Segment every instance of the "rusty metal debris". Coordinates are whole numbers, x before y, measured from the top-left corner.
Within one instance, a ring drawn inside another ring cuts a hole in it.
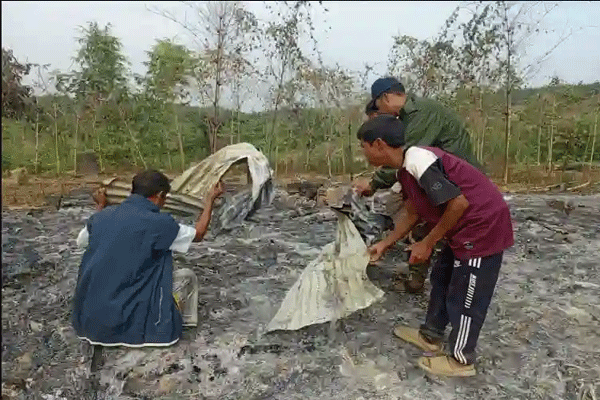
[[[239,143],[222,148],[222,149],[189,168],[171,182],[171,193],[168,193],[164,211],[185,216],[198,216],[204,207],[204,200],[209,191],[227,172],[232,166],[242,162],[247,163],[252,182],[251,188],[246,194],[225,200],[228,205],[220,210],[219,226],[224,229],[239,223],[261,205],[270,204],[273,198],[272,183],[272,171],[266,157],[252,145],[247,143]],[[131,192],[131,184],[115,179],[103,181],[103,186],[107,188],[107,197],[109,204],[117,204],[123,201]],[[232,208],[237,212],[231,212]]]

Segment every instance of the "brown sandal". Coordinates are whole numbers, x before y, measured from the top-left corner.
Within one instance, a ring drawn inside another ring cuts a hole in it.
[[[468,377],[476,375],[474,365],[466,365],[461,363],[449,356],[437,356],[433,357],[421,357],[418,361],[419,367],[432,374],[453,377]]]

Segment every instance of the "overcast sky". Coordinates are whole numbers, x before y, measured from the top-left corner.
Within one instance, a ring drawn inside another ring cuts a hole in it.
[[[141,63],[147,59],[146,52],[158,38],[176,38],[183,43],[191,43],[183,30],[176,24],[148,11],[146,7],[176,9],[183,6],[176,2],[111,2],[75,1],[30,2],[8,1],[2,3],[2,46],[13,49],[15,56],[22,61],[51,64],[50,69],[69,70],[76,50],[77,27],[96,20],[101,26],[111,22],[113,33],[121,39],[134,72],[143,73],[145,69]],[[400,33],[423,39],[433,37],[459,2],[323,2],[329,12],[317,16],[317,39],[325,62],[329,64],[337,63],[352,70],[361,70],[365,63],[376,64],[375,76],[385,73],[393,36]],[[600,2],[563,2],[558,10],[547,18],[545,27],[559,31],[541,38],[531,45],[530,54],[538,54],[546,50],[566,28],[588,27],[574,35],[557,49],[536,76],[531,79],[532,86],[546,84],[554,73],[567,82],[576,83],[582,81],[589,84],[600,79]],[[248,5],[258,16],[265,15],[264,6],[261,2],[252,2]]]

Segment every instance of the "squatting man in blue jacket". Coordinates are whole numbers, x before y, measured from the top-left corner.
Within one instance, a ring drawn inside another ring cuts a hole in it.
[[[168,178],[160,172],[150,170],[139,173],[133,178],[131,195],[119,205],[107,207],[106,191],[97,192],[94,197],[99,211],[90,217],[77,239],[78,246],[87,247],[81,262],[74,299],[73,324],[78,336],[93,345],[138,347],[147,346],[168,346],[177,342],[182,334],[183,318],[173,295],[173,276],[172,251],[187,252],[191,243],[201,241],[206,233],[210,222],[214,200],[224,192],[220,181],[209,193],[204,209],[194,227],[178,224],[170,214],[160,212],[171,188]]]

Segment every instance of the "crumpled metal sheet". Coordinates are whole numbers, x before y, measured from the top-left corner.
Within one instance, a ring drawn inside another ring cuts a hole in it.
[[[204,209],[204,203],[200,200],[191,196],[182,195],[174,193],[169,193],[163,210],[177,214],[188,216],[197,215]],[[131,193],[132,188],[130,183],[118,180],[117,178],[114,178],[103,181],[102,185],[107,189],[107,199],[109,204],[119,204],[128,197]]]
[[[370,258],[367,252],[367,247],[357,229],[349,217],[342,213],[336,212],[338,219],[336,237],[335,241],[325,246],[318,258],[309,263],[287,294],[276,314],[267,326],[267,331],[282,330],[296,330],[309,325],[327,322],[345,317],[358,310],[369,306],[384,295],[383,291],[371,283],[365,272]]]
[[[335,210],[344,214],[350,219],[357,229],[366,244],[370,245],[381,239],[385,231],[393,228],[393,221],[392,217],[397,213],[401,205],[396,197],[389,195],[385,198],[378,197],[377,205],[373,205],[374,199],[366,199],[358,195],[349,187],[337,187],[328,189],[326,195],[326,199],[328,206]]]
[[[215,213],[212,230],[217,233],[228,230],[238,225],[259,208],[272,202],[274,195],[272,179],[272,170],[266,157],[252,145],[248,143],[238,143],[223,148],[185,171],[171,182],[171,191],[168,195],[164,210],[188,216],[198,216],[204,207],[204,201],[208,193],[234,164],[245,161],[247,162],[252,181],[251,191],[242,191],[233,196],[225,195],[225,202]],[[120,203],[131,193],[131,184],[113,179],[105,181],[104,185],[107,189],[107,197],[110,204]]]
[[[252,199],[258,199],[262,188],[266,183],[272,179],[272,171],[269,165],[268,159],[259,151],[255,147],[248,143],[238,143],[223,148],[185,171],[179,176],[172,181],[171,186],[174,193],[186,195],[204,200],[209,192],[229,169],[234,164],[243,160],[247,161],[252,181]],[[269,200],[272,200],[272,193]]]
[[[243,190],[237,193],[233,196],[226,194],[224,204],[220,206],[213,217],[211,231],[216,235],[228,231],[237,226],[241,225],[244,220],[250,217],[263,205],[270,204],[274,196],[273,184],[271,179],[268,179],[260,189],[257,199],[252,197],[253,193],[252,190]]]

